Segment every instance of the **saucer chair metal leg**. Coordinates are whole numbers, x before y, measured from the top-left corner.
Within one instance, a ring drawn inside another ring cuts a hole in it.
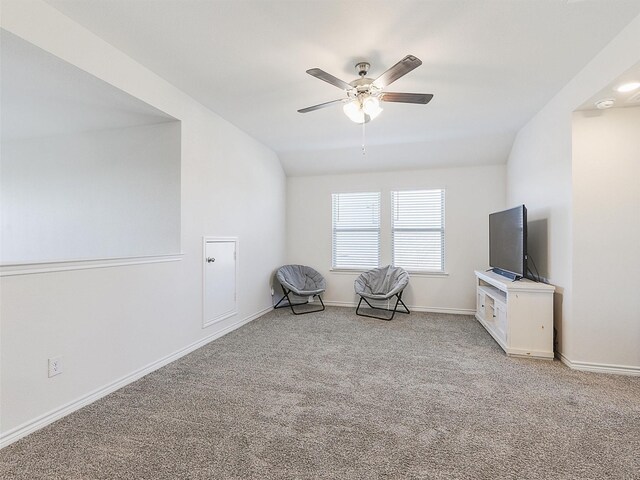
[[[401,292],[395,295],[397,299],[393,310],[377,307],[372,306],[365,297],[361,296],[360,300],[356,309],[356,314],[360,316],[377,319],[389,321],[393,319],[396,312],[405,314],[409,314],[410,312],[408,308],[404,303],[401,298],[403,293]],[[363,300],[371,309],[384,311],[391,312],[391,316],[388,318],[381,316],[370,315],[359,312],[360,307]],[[406,311],[398,310],[398,306],[401,302],[402,306]]]
[[[313,295],[313,297],[318,297],[323,308],[306,311],[300,312],[296,312],[294,308],[296,306],[306,305],[309,303],[307,302],[295,304],[293,303],[288,295],[292,292],[283,286],[284,295],[277,303],[273,308],[276,309],[290,307],[292,312],[296,315],[301,315],[323,311],[325,310],[325,306],[323,302],[320,294]],[[287,300],[287,304],[281,305],[279,304],[286,298]]]

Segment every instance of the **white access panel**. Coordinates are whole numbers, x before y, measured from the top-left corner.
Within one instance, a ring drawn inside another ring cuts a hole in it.
[[[203,328],[211,325],[236,314],[237,310],[237,274],[238,242],[236,238],[205,237],[203,243]]]

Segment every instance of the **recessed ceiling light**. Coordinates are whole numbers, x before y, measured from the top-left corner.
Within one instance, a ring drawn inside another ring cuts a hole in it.
[[[625,93],[630,92],[639,88],[640,88],[640,82],[631,82],[620,85],[616,90],[621,93]]]
[[[596,108],[601,109],[607,109],[613,107],[615,101],[614,99],[606,98],[608,99],[603,99],[596,102],[595,104]]]

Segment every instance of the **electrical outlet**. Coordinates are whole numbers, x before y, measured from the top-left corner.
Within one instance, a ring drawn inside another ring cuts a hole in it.
[[[48,377],[52,377],[62,373],[62,358],[63,357],[59,356],[57,357],[49,358],[48,361]]]

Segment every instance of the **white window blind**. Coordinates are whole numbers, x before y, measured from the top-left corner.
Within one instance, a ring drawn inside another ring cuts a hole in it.
[[[411,271],[444,271],[444,189],[435,190],[391,191],[392,227],[392,242],[393,264]]]
[[[352,268],[357,269],[378,267],[380,252],[380,192],[372,193],[348,193],[332,194],[332,268]]]

